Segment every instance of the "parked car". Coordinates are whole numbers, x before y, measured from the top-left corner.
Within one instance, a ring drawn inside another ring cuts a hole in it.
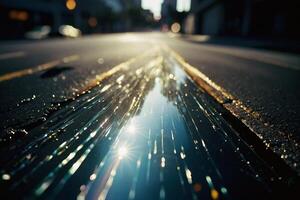
[[[47,25],[42,25],[44,26],[38,26],[29,31],[24,34],[25,38],[30,39],[43,39],[48,37],[51,32],[51,27]]]
[[[65,37],[75,38],[81,36],[81,31],[78,29],[70,25],[61,25],[58,30],[58,34]]]

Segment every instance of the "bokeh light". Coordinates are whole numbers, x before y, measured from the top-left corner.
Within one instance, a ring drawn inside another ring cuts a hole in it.
[[[67,0],[66,2],[66,6],[68,10],[74,10],[76,8],[76,4],[75,0]]]
[[[174,33],[178,33],[179,32],[181,28],[180,24],[176,22],[177,23],[173,23],[171,26],[171,31]]]

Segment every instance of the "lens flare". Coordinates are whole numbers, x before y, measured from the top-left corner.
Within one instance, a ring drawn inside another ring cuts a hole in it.
[[[123,146],[119,148],[118,151],[118,155],[119,159],[122,159],[127,156],[128,152],[128,148],[124,146]]]
[[[128,132],[134,134],[136,131],[136,127],[132,124],[130,124],[127,129]]]

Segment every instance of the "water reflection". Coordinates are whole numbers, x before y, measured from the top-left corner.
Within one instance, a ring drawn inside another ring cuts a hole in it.
[[[213,103],[194,83],[185,73],[174,58],[168,52],[161,50],[156,50],[146,57],[122,68],[122,70],[114,74],[100,85],[75,100],[56,113],[41,126],[31,131],[23,141],[17,142],[1,153],[1,190],[12,197],[26,196],[36,198],[121,199],[225,199],[236,198],[268,197],[272,191],[268,183],[268,177],[275,176],[272,170],[268,168],[236,134],[213,107]]]

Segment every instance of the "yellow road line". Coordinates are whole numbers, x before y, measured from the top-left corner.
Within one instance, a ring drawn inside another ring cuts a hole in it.
[[[25,56],[25,52],[21,51],[16,51],[18,52],[12,52],[1,54],[0,55],[0,60],[2,60],[14,58],[21,57]]]
[[[75,61],[79,59],[79,56],[77,55],[70,55],[72,56],[65,57],[59,60],[56,60],[52,61],[42,64],[38,65],[38,66],[26,69],[13,72],[5,74],[0,76],[0,82],[7,81],[12,79],[21,77],[29,75],[42,71],[52,68],[58,65],[63,63],[67,63]]]
[[[204,74],[195,67],[186,62],[184,58],[182,57],[176,52],[167,46],[165,45],[162,47],[171,54],[183,67],[187,74],[191,76],[196,83],[219,102],[219,103],[223,104],[230,99],[235,106],[235,107],[250,115],[254,118],[260,121],[262,121],[262,119],[258,112],[257,112],[243,104],[241,101],[232,95],[223,88],[217,84]],[[237,113],[233,113],[234,115],[238,115]],[[234,112],[233,110],[230,111]]]

